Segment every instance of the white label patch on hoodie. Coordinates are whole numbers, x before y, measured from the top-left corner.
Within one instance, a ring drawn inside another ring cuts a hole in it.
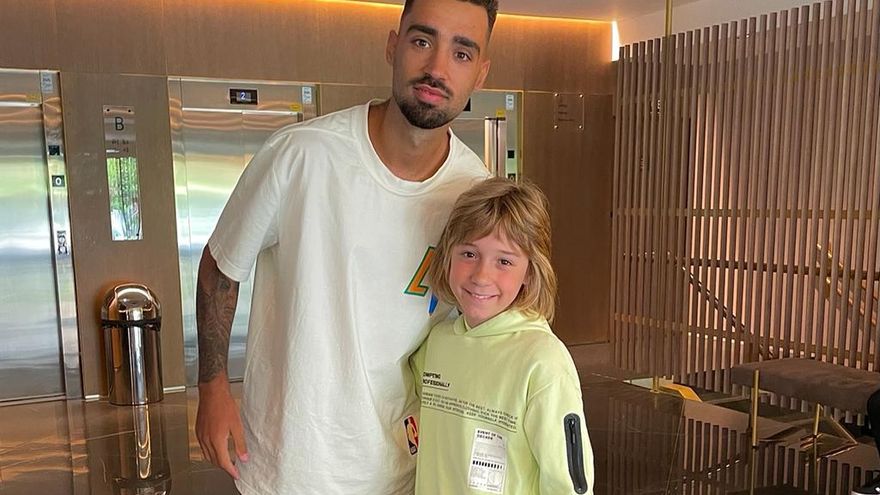
[[[507,458],[505,437],[492,431],[485,430],[477,428],[475,432],[468,478],[470,488],[493,493],[503,493],[506,471]]]

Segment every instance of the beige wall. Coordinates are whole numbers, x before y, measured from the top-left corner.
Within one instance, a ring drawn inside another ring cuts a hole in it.
[[[128,279],[153,285],[164,301],[163,352],[166,387],[184,384],[172,168],[165,77],[169,75],[237,79],[260,79],[322,83],[323,111],[342,107],[374,95],[387,95],[391,72],[383,57],[388,31],[396,27],[401,7],[306,0],[6,0],[0,22],[0,68],[60,69],[66,133],[77,292],[85,394],[105,392],[96,310],[98,299],[109,284]],[[566,137],[546,125],[552,118],[552,92],[579,92],[588,95],[611,95],[615,76],[610,63],[611,26],[606,23],[499,16],[490,50],[493,66],[485,87],[492,89],[525,90],[523,146],[525,174],[544,187],[553,207],[557,267],[561,278],[561,306],[556,329],[569,344],[608,340],[606,277],[601,267],[608,267],[611,153],[613,145],[609,97],[591,98],[587,129]],[[139,242],[117,243],[110,241],[100,113],[103,104],[136,106],[145,239]],[[583,271],[586,266],[599,267],[599,277]]]

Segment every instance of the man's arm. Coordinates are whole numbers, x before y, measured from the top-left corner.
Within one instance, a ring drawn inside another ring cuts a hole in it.
[[[227,368],[229,341],[239,292],[239,283],[228,278],[220,271],[207,245],[203,252],[199,267],[197,287],[196,306],[199,358],[199,405],[196,424],[196,433],[205,458],[238,479],[238,471],[230,458],[227,439],[232,436],[237,456],[242,461],[247,461],[247,449],[245,445],[240,413],[229,388]]]
[[[218,268],[215,260],[206,245],[199,266],[196,301],[199,365],[199,384],[210,382],[219,375],[226,375],[230,335],[239,293],[239,283],[228,278]]]

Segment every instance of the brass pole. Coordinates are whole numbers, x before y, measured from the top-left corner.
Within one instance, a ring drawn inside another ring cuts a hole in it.
[[[672,36],[671,18],[672,14],[672,0],[666,0],[666,18],[665,35],[660,45],[662,56],[661,69],[663,78],[659,97],[658,108],[660,116],[658,135],[662,141],[660,148],[660,184],[663,189],[667,189],[665,170],[670,170],[674,165],[669,155],[672,133],[673,122],[672,117],[672,97],[675,93],[671,87],[674,70],[674,61],[672,57],[672,50],[675,42]],[[665,244],[666,240],[666,223],[663,212],[657,217],[663,219],[660,229],[661,242]],[[664,323],[654,330],[666,333],[665,305],[661,311]],[[660,202],[660,211],[664,212],[669,205],[662,202],[664,198],[661,190],[659,194]],[[664,359],[664,371],[669,369],[669,363]],[[657,363],[655,362],[654,376],[658,374]],[[672,338],[673,333],[671,331],[664,338]],[[661,276],[661,284],[665,284],[665,276]],[[659,392],[659,382],[656,387]]]

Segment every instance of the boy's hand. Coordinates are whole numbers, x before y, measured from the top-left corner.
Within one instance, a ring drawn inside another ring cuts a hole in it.
[[[196,433],[204,458],[227,472],[235,479],[239,479],[239,472],[229,455],[228,438],[232,437],[237,459],[243,462],[248,462],[248,453],[244,438],[242,423],[238,407],[233,398],[229,386],[226,374],[222,373],[209,382],[199,384],[199,401],[196,424]]]

